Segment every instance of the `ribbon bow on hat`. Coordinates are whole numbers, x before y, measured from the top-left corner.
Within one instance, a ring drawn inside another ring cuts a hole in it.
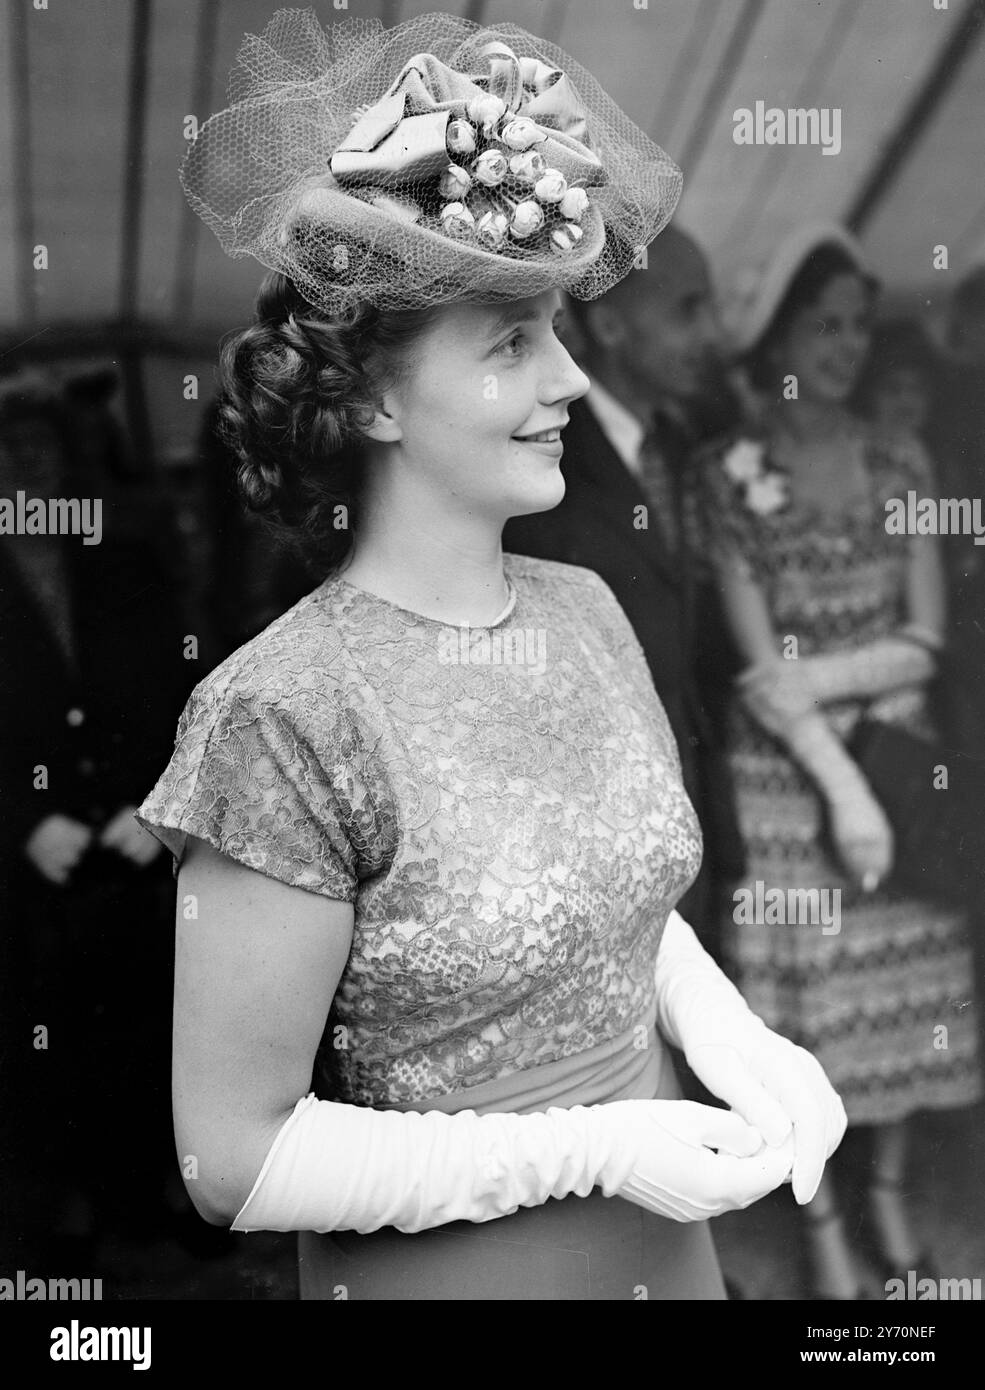
[[[425,52],[410,57],[382,99],[364,109],[330,156],[330,174],[310,178],[285,223],[280,236],[285,246],[299,220],[330,217],[331,193],[342,189],[402,222],[421,223],[444,236],[471,243],[483,251],[527,256],[545,247],[548,255],[569,256],[586,236],[582,222],[590,206],[586,186],[606,183],[602,162],[586,142],[588,116],[565,73],[534,57],[519,58],[507,44],[495,39],[477,49],[489,67],[486,75],[472,76]],[[589,239],[597,254],[602,228],[597,217]]]
[[[442,171],[448,166],[447,127],[453,117],[475,121],[487,138],[504,138],[508,148],[510,118],[518,115],[533,123],[535,131],[520,128],[517,150],[534,146],[547,165],[560,171],[568,182],[601,183],[605,177],[600,161],[584,142],[588,118],[564,73],[534,58],[519,59],[504,43],[491,42],[479,50],[491,65],[488,77],[470,77],[426,53],[413,56],[381,100],[364,112],[331,157],[331,171],[339,181],[390,183],[419,179]]]

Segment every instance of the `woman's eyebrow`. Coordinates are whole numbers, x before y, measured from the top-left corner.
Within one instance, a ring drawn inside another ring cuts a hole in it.
[[[540,310],[531,306],[524,308],[507,308],[494,316],[487,331],[489,336],[493,337],[513,326],[534,321],[540,317]]]

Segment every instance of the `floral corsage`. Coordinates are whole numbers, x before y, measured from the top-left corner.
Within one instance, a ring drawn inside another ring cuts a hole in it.
[[[740,437],[722,457],[722,467],[731,480],[744,488],[744,501],[747,508],[757,516],[770,516],[785,508],[789,500],[788,478],[770,459],[764,442]]]

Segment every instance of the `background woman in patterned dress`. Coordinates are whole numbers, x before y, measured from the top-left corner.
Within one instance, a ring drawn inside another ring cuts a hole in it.
[[[912,436],[863,425],[845,407],[868,350],[875,289],[853,241],[833,228],[804,230],[786,241],[741,306],[736,325],[749,375],[764,404],[756,424],[708,451],[700,470],[705,542],[719,572],[730,628],[747,661],[731,720],[731,754],[750,866],[743,889],[807,889],[840,890],[841,924],[781,923],[740,895],[723,937],[731,972],[753,1007],[774,1026],[816,1052],[845,1101],[850,1124],[874,1126],[874,1159],[868,1205],[882,1261],[894,1270],[927,1264],[903,1205],[907,1118],[920,1109],[966,1105],[979,1095],[969,949],[962,912],[896,892],[888,881],[893,857],[892,831],[844,743],[864,709],[915,732],[929,732],[927,690],[944,637],[943,587],[935,540],[886,534],[884,500],[931,490],[927,461]],[[858,1277],[843,1230],[830,1177],[805,1213],[816,1289],[833,1297],[852,1297]]]

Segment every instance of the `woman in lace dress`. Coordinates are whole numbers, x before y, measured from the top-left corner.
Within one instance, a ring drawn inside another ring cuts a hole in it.
[[[382,216],[392,218],[386,262],[355,242],[351,261],[311,252],[318,235],[340,236],[365,205],[345,195],[282,245],[308,295],[282,273],[267,278],[252,327],[233,337],[224,357],[224,412],[245,497],[312,545],[328,576],[314,591],[200,683],[184,711],[172,761],[139,814],[173,851],[178,871],[174,1081],[177,1141],[191,1196],[206,1219],[239,1229],[297,1230],[304,1298],[721,1298],[724,1292],[705,1218],[754,1201],[790,1176],[797,1201],[809,1200],[845,1125],[842,1108],[815,1061],[755,1019],[673,909],[699,866],[701,835],[681,784],[678,755],[635,637],[607,587],[589,571],[501,554],[501,530],[508,516],[555,506],[562,495],[560,428],[587,382],[556,336],[560,282],[578,285],[605,250],[600,232],[578,275],[550,244],[510,259],[409,227],[387,191]],[[461,74],[516,62],[505,41],[526,53],[519,103],[530,83],[576,107],[559,71],[534,60],[540,41],[511,26],[492,35],[451,19],[436,33],[417,20],[387,34],[388,49],[358,71],[390,77],[409,54],[413,77],[457,91]],[[627,244],[648,240],[669,217],[678,185],[659,150],[641,145],[634,177],[612,206],[649,210]],[[664,1039],[680,1044],[696,1072],[735,1112],[681,1101]],[[394,255],[414,274],[414,249],[432,258],[415,307],[392,308]],[[475,302],[454,285],[463,255],[500,285],[497,302]],[[484,88],[453,136],[461,144],[502,119]],[[298,56],[296,27],[313,19],[278,16],[265,41]],[[598,109],[594,147],[606,149],[608,108]],[[606,252],[605,274],[628,271]],[[358,271],[359,296],[340,296]]]
[[[927,1266],[903,1203],[908,1117],[918,1110],[968,1104],[980,1094],[968,939],[963,912],[898,891],[888,880],[893,851],[889,823],[844,744],[864,710],[916,733],[930,733],[926,691],[944,635],[943,587],[934,539],[887,534],[886,499],[934,493],[927,463],[913,435],[862,424],[845,408],[868,349],[874,291],[856,244],[837,228],[807,228],[783,244],[735,319],[750,376],[762,395],[762,419],[711,449],[701,468],[704,553],[714,555],[732,633],[748,662],[732,714],[730,749],[750,863],[725,934],[730,973],[753,1008],[771,1025],[816,1053],[845,1102],[849,1123],[874,1126],[873,1170],[868,1196],[878,1256],[887,1275]],[[816,1289],[831,1297],[852,1297],[858,1281],[827,1176],[805,1216]],[[790,921],[765,907],[769,889],[821,890],[828,905],[827,920]]]

